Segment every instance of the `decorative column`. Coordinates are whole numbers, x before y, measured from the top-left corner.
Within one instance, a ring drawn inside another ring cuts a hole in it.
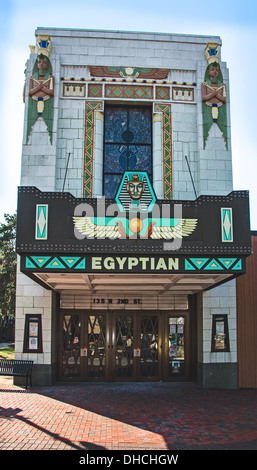
[[[103,102],[92,102],[86,101],[85,128],[85,139],[84,162],[84,183],[83,187],[84,191],[84,198],[91,198],[93,194],[93,164],[94,160],[95,140],[96,133],[95,132],[95,121],[102,121],[99,118],[100,114],[95,120],[95,111],[103,111]]]
[[[93,166],[93,197],[102,196],[103,192],[103,145],[104,123],[104,115],[103,111],[95,111],[95,115],[94,118],[95,122],[94,135],[94,144],[93,149],[94,153]]]
[[[163,199],[164,195],[163,180],[163,159],[162,124],[162,113],[154,113],[152,120],[153,125],[152,129],[153,135],[153,185],[156,195],[158,199]]]
[[[163,187],[162,198],[170,200],[172,197],[172,138],[171,115],[171,108],[170,104],[160,104],[154,103],[154,110],[153,121],[157,121],[152,125],[155,126],[156,124],[156,131],[154,128],[153,135],[153,139],[155,139],[155,133],[160,132],[160,127],[159,118],[156,118],[157,114],[161,116],[161,130],[162,140],[161,151],[162,157],[160,161],[161,165],[161,169],[157,167],[157,171],[160,171],[160,176],[163,183]],[[155,158],[155,155],[153,164],[155,165],[155,162],[158,157],[157,153]],[[154,154],[155,152],[155,143],[154,145]],[[157,139],[157,146],[158,144],[158,137]],[[157,197],[160,197],[159,193]],[[155,175],[154,178],[155,181]],[[158,183],[157,186],[158,189]]]

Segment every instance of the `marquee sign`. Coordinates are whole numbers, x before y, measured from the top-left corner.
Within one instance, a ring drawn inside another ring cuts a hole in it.
[[[76,199],[70,193],[50,192],[42,192],[34,187],[20,187],[18,196],[17,253],[21,255],[21,267],[24,272],[44,272],[48,271],[71,272],[98,272],[175,273],[224,272],[233,274],[244,271],[244,257],[251,253],[251,246],[249,224],[249,195],[247,191],[236,191],[224,196],[201,196],[194,201],[177,201],[157,200],[147,172],[126,172],[123,176],[115,198]]]
[[[187,274],[203,274],[212,273],[217,274],[240,273],[245,270],[245,259],[241,257],[214,257],[168,256],[146,256],[139,255],[135,256],[109,255],[104,255],[96,256],[87,254],[82,256],[71,256],[58,255],[54,256],[36,255],[26,255],[22,257],[21,270],[29,272],[48,272],[69,273],[73,272],[78,273],[82,272],[93,273],[123,273],[127,273],[174,274],[180,273]]]

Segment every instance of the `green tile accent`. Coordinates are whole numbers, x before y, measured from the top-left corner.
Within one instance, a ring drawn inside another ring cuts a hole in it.
[[[242,268],[242,262],[243,261],[239,260],[238,261],[232,269],[235,270],[241,270]]]
[[[193,266],[192,266],[186,258],[185,260],[185,270],[191,270],[195,271],[197,269]]]
[[[221,266],[215,259],[211,259],[211,260],[204,268],[204,270],[222,270],[225,268]]]
[[[85,269],[86,265],[86,260],[85,258],[74,268],[77,269]]]
[[[218,261],[227,269],[229,269],[233,263],[238,259],[236,258],[218,258]]]
[[[190,258],[190,261],[199,269],[201,269],[206,262],[207,262],[209,258]]]
[[[41,267],[52,257],[48,256],[31,256],[31,257],[38,267]]]
[[[38,240],[47,240],[48,222],[48,204],[37,204],[36,207],[36,220],[35,239]]]
[[[56,256],[51,262],[47,264],[46,268],[57,269],[66,269],[68,268],[64,265],[62,263]]]
[[[232,242],[233,240],[233,229],[232,212],[232,208],[221,208],[221,218],[222,238],[222,242]]]
[[[25,267],[28,268],[34,268],[36,267],[28,257],[26,257]]]
[[[81,258],[82,257],[70,257],[62,256],[60,257],[62,261],[64,261],[66,265],[70,268],[74,266],[74,264],[78,262]]]

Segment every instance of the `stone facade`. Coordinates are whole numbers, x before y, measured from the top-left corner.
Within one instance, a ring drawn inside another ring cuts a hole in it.
[[[128,103],[146,103],[153,106],[153,184],[157,197],[161,199],[165,197],[164,171],[165,147],[165,112],[170,119],[170,129],[167,134],[171,145],[170,154],[172,169],[172,193],[167,196],[178,200],[195,199],[195,193],[186,158],[187,156],[197,196],[204,195],[225,195],[232,191],[232,168],[229,95],[229,78],[227,65],[220,58],[221,41],[219,37],[127,32],[37,28],[36,37],[47,35],[51,38],[52,46],[50,57],[55,81],[54,92],[54,117],[51,143],[44,120],[39,116],[27,141],[27,122],[29,82],[36,56],[33,52],[27,61],[23,150],[21,168],[21,186],[35,186],[43,191],[68,191],[76,197],[83,197],[88,189],[94,197],[102,195],[103,149],[104,107],[107,102]],[[209,386],[219,386],[219,379],[211,371],[204,372],[210,366],[222,364],[236,366],[237,360],[236,331],[236,306],[235,281],[203,293],[202,306],[202,336],[198,359],[205,377],[199,380]],[[43,354],[32,355],[35,363],[45,366],[45,370],[55,362],[54,323],[52,316],[54,295],[20,273],[18,268],[17,281],[16,333],[16,358],[30,358],[30,354],[23,353],[24,322],[26,313],[42,313],[43,329]],[[207,64],[204,52],[208,43],[216,43],[227,96],[227,149],[217,124],[212,125],[205,149],[203,145],[203,126],[201,88]],[[117,88],[108,88],[108,78],[103,79],[92,75],[89,69],[93,67],[121,68],[140,69],[156,68],[168,70],[166,79],[145,78],[141,80],[128,74],[125,78],[120,76],[110,83]],[[210,345],[211,337],[212,314],[228,313],[230,337],[230,353],[212,353]],[[92,110],[93,122],[91,187],[85,188],[85,132],[88,103],[101,103]],[[139,88],[138,94],[131,99],[124,94],[131,91],[133,85]],[[236,386],[236,377],[225,385],[230,388]],[[51,373],[45,381],[51,383]],[[149,86],[148,90],[143,90],[142,86]],[[109,93],[117,93],[116,99]]]

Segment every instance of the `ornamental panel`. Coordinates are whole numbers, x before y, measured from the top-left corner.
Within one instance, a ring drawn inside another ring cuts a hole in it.
[[[86,102],[85,123],[85,137],[84,160],[84,180],[83,189],[84,197],[88,198],[92,197],[93,177],[93,162],[94,140],[94,112],[98,110],[99,111],[103,110],[103,106],[102,102],[90,102]]]
[[[172,137],[171,114],[171,106],[168,104],[159,104],[155,103],[154,112],[163,114],[163,158],[164,172],[163,170],[164,178],[164,198],[171,200],[172,198]]]
[[[105,98],[109,98],[130,99],[153,99],[153,90],[152,86],[128,85],[115,84],[115,85],[110,84],[106,84],[105,89]]]

